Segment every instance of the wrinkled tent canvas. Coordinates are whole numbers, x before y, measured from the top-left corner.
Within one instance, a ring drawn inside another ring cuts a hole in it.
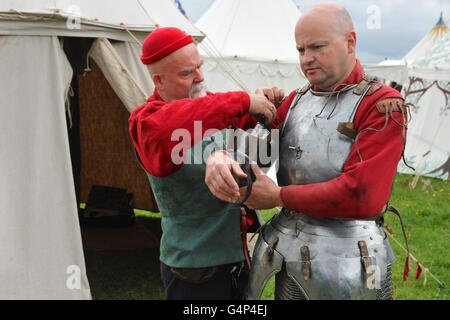
[[[258,88],[276,85],[290,92],[304,85],[306,80],[299,66],[299,59],[294,37],[294,28],[301,14],[296,5],[290,0],[216,0],[212,4],[199,19],[195,25],[206,34],[206,39],[199,44],[199,51],[205,61],[203,71],[208,88],[213,91],[245,90],[252,93]]]
[[[0,299],[34,299],[47,298],[76,299],[89,298],[90,294],[85,269],[79,229],[65,118],[64,101],[72,75],[72,70],[60,47],[57,37],[37,37],[21,36],[5,37],[1,36],[0,41],[0,84],[2,95],[0,125],[0,146],[1,150],[0,167],[1,180],[0,187],[1,218],[0,231],[1,242],[0,247]],[[69,290],[65,285],[72,265],[79,269],[75,270],[80,276],[79,289]],[[46,79],[46,85],[37,85],[36,79]]]
[[[0,228],[0,299],[90,299],[91,295],[84,260],[77,209],[78,204],[74,181],[73,145],[69,143],[73,128],[77,128],[76,106],[67,104],[75,99],[67,94],[72,91],[79,100],[81,147],[91,148],[82,152],[82,176],[99,176],[99,184],[108,183],[103,171],[115,172],[110,184],[117,182],[116,173],[124,179],[142,174],[143,191],[149,199],[149,190],[145,175],[136,164],[129,139],[127,118],[132,109],[144,102],[153,90],[146,68],[140,63],[140,43],[156,27],[175,26],[194,36],[200,42],[204,35],[179,12],[171,1],[147,0],[96,1],[78,0],[63,1],[45,0],[36,1],[32,0],[13,1],[8,0],[0,2],[0,87],[2,100],[0,106],[0,176],[1,221]],[[112,170],[107,169],[117,155],[106,152],[93,162],[89,157],[110,140],[116,143],[116,137],[125,147],[125,158]],[[75,51],[64,47],[73,43],[86,45],[86,50]],[[81,178],[81,201],[90,186]],[[141,183],[135,179],[124,183],[135,185]],[[82,76],[84,66],[91,70]],[[107,132],[119,126],[122,131]],[[91,172],[83,172],[93,164]],[[131,167],[121,167],[124,161]],[[83,131],[86,126],[92,131]]]

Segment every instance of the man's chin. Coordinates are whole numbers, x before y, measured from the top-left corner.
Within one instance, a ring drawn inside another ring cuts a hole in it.
[[[317,87],[321,89],[325,89],[328,88],[329,84],[329,81],[326,81],[329,79],[320,79],[316,77],[310,77],[308,78],[307,78],[310,84]]]
[[[314,85],[319,86],[325,82],[323,78],[317,73],[313,74],[307,74],[306,77],[308,80],[310,84]]]

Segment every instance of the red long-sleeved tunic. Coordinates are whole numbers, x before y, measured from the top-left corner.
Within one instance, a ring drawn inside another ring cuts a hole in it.
[[[178,129],[186,129],[190,134],[191,139],[190,146],[192,146],[204,138],[205,131],[212,129],[222,130],[232,125],[238,128],[246,129],[255,126],[256,121],[248,112],[250,105],[250,97],[246,92],[209,93],[204,97],[193,99],[183,99],[168,103],[164,102],[155,89],[153,96],[148,99],[146,103],[136,108],[132,113],[129,119],[129,130],[137,152],[145,169],[152,175],[156,177],[163,177],[169,175],[180,168],[184,163],[175,164],[172,160],[172,149],[182,141],[180,137],[172,137],[173,132]],[[201,135],[194,133],[194,121],[201,121]]]

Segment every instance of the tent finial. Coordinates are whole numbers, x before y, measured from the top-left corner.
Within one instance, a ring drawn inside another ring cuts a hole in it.
[[[436,25],[445,25],[445,23],[443,19],[443,11],[440,12],[440,17]]]

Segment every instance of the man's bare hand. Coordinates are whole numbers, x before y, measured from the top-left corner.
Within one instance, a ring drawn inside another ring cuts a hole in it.
[[[236,181],[240,178],[246,178],[247,176],[242,170],[237,162],[232,159],[226,152],[221,151],[217,151],[210,156],[207,161],[205,177],[205,182],[212,194],[221,200],[229,202],[237,202],[240,196],[239,187]]]
[[[266,96],[269,100],[271,102],[275,105],[279,104],[284,98],[285,94],[284,90],[275,86],[273,87],[269,87],[261,88],[256,90],[255,94],[262,95]]]
[[[257,164],[252,164],[252,169],[257,179],[253,183],[251,193],[245,204],[248,208],[253,209],[270,209],[279,206],[283,206],[283,203],[281,199],[280,194],[281,187],[279,187],[266,175],[262,171]],[[246,195],[247,187],[241,187],[240,190],[240,200],[242,201]]]
[[[265,125],[269,125],[275,120],[276,116],[276,109],[273,103],[268,100],[264,95],[258,94],[250,94],[250,106],[249,113],[253,116],[258,119],[265,116]]]

